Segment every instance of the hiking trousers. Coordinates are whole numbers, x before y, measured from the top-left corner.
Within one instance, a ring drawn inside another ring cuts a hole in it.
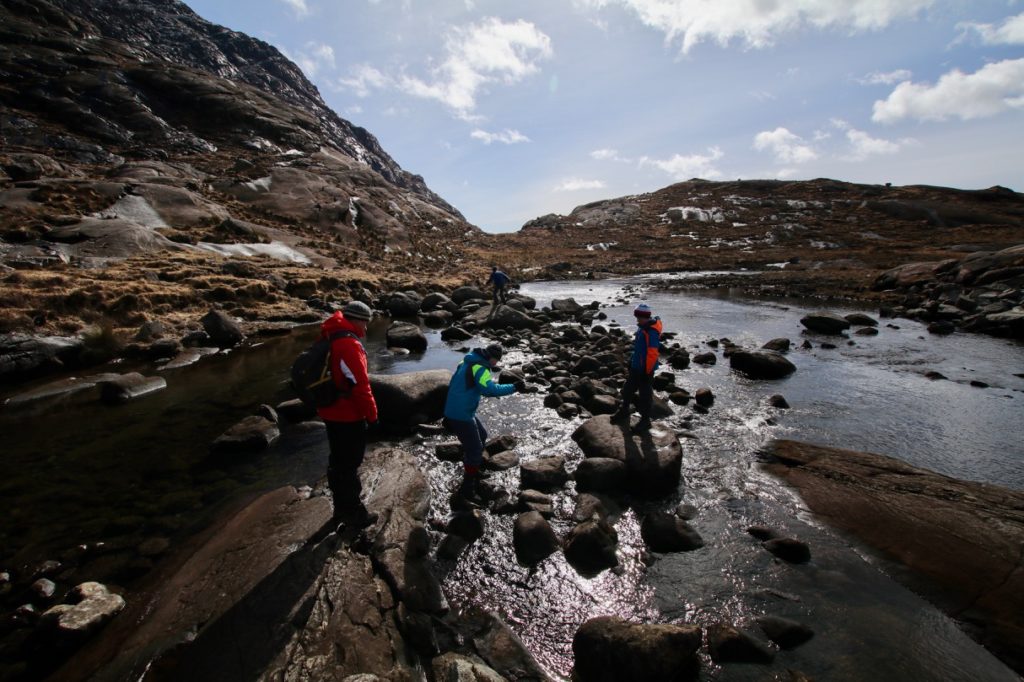
[[[351,422],[325,421],[330,451],[327,473],[327,480],[333,496],[334,510],[336,514],[342,511],[356,509],[361,503],[362,486],[357,471],[363,461],[367,442],[367,429],[365,420]]]
[[[641,419],[650,420],[653,400],[652,375],[640,370],[630,368],[626,381],[622,389],[622,411],[628,414],[630,410],[630,404],[636,395],[635,403]]]
[[[483,451],[488,435],[483,425],[479,419],[475,417],[472,421],[468,421],[445,418],[445,425],[455,434],[462,445],[463,451],[463,462],[465,466],[475,467],[479,468],[483,462]]]

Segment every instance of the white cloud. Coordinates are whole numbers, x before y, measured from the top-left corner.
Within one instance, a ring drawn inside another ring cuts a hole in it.
[[[774,154],[777,162],[784,164],[801,164],[817,159],[817,152],[800,137],[792,133],[787,128],[779,127],[772,131],[763,131],[757,134],[754,139],[754,148],[760,151],[769,150]]]
[[[351,90],[359,97],[367,97],[372,89],[382,89],[393,85],[392,79],[377,69],[367,64],[362,64],[354,67],[350,70],[351,76],[347,78],[343,78],[338,81],[339,86]]]
[[[617,150],[613,149],[604,148],[590,152],[590,157],[596,160],[609,160],[624,163],[633,163],[632,159],[620,156]]]
[[[958,41],[966,39],[971,33],[976,33],[984,44],[993,45],[1007,44],[1012,45],[1024,44],[1024,13],[1008,18],[1000,25],[966,22],[958,24],[957,28],[962,32]]]
[[[912,72],[905,69],[902,69],[889,72],[873,72],[857,79],[856,82],[863,85],[889,85],[908,80],[912,77]]]
[[[538,62],[553,55],[550,38],[527,21],[505,22],[496,18],[489,18],[469,27],[452,29],[446,39],[445,48],[447,55],[442,63],[435,69],[430,80],[405,75],[399,79],[399,87],[408,94],[440,101],[454,110],[461,116],[467,116],[476,106],[476,97],[482,87],[497,83],[511,85],[539,71]]]
[[[860,161],[872,156],[894,154],[900,150],[901,144],[893,141],[877,138],[873,138],[866,132],[850,128],[846,132],[846,136],[851,145],[851,152],[845,159],[853,161]]]
[[[664,33],[667,43],[679,42],[684,55],[701,42],[712,41],[724,47],[735,40],[750,48],[763,48],[773,45],[779,36],[808,26],[819,29],[846,29],[860,31],[884,28],[897,19],[914,16],[934,4],[937,0],[800,0],[785,2],[774,0],[597,0],[573,0],[578,7],[598,9],[611,5],[622,6],[634,12],[642,23]]]
[[[293,59],[306,75],[311,78],[315,76],[322,67],[330,67],[332,70],[335,66],[335,55],[332,47],[322,43],[309,42]]]
[[[493,142],[500,142],[507,145],[515,144],[530,141],[528,137],[516,130],[506,129],[502,132],[492,133],[479,129],[471,131],[471,138],[483,141],[487,146]]]
[[[585,180],[577,178],[570,178],[563,181],[552,190],[558,192],[587,190],[592,189],[601,189],[606,187],[605,182],[598,180]]]
[[[285,4],[292,8],[298,18],[303,18],[309,15],[310,11],[305,0],[280,0]]]
[[[911,119],[940,121],[955,117],[966,120],[993,116],[1006,111],[1024,109],[1024,58],[990,63],[971,75],[955,70],[942,76],[934,86],[904,82],[898,85],[886,99],[875,101],[872,120],[882,123],[891,123],[904,119]]]
[[[677,154],[667,159],[662,160],[643,157],[638,162],[640,166],[651,165],[663,171],[677,180],[683,180],[697,177],[707,179],[713,179],[722,177],[722,173],[714,167],[713,163],[723,157],[724,153],[717,147],[711,147],[706,155],[695,154],[687,156]]]

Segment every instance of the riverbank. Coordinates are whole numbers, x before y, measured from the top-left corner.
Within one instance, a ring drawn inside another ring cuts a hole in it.
[[[425,547],[419,530],[384,543],[392,557],[404,557],[410,541],[415,557],[429,558],[429,572],[439,574],[437,583],[427,582],[411,592],[428,613],[444,614],[438,593],[460,606],[476,601],[466,590],[496,591],[523,595],[524,613],[517,613],[512,621],[518,630],[529,631],[531,646],[536,645],[532,606],[542,605],[559,586],[593,593],[595,602],[635,597],[618,589],[660,575],[679,563],[698,563],[702,580],[720,573],[728,575],[733,558],[721,553],[750,527],[729,510],[768,503],[765,489],[726,499],[724,509],[701,501],[700,478],[708,473],[694,468],[695,443],[702,429],[736,419],[735,410],[747,411],[741,403],[723,404],[730,394],[697,390],[714,358],[735,366],[737,344],[717,339],[701,353],[668,337],[663,360],[667,369],[658,380],[659,412],[651,448],[641,438],[633,439],[599,415],[613,410],[630,336],[613,322],[605,323],[600,304],[581,305],[562,298],[540,311],[529,297],[514,298],[512,305],[491,312],[478,293],[453,291],[450,300],[434,296],[416,300],[407,293],[388,298],[387,309],[412,305],[424,315],[449,313],[446,333],[466,332],[501,341],[509,351],[506,380],[521,381],[532,390],[502,408],[529,414],[529,428],[502,428],[495,433],[517,432],[520,443],[504,441],[494,446],[495,496],[484,513],[467,528],[454,521],[446,499],[448,480],[437,461],[452,454],[442,447],[429,423],[438,416],[424,390],[424,404],[397,403],[382,409],[382,422],[386,411],[402,416],[402,429],[426,423],[418,439],[402,441],[398,449],[415,451],[415,469],[428,478],[430,497],[428,517],[418,517],[430,541]],[[863,578],[864,569],[852,568],[827,541],[762,509],[756,515],[783,539],[801,537],[812,558],[807,564],[775,557],[768,545],[746,538],[736,559],[756,562],[757,572],[780,579],[764,592],[790,595],[800,585],[794,596],[773,600],[771,610],[791,618],[807,617],[813,602],[841,609],[828,587],[842,571]],[[866,651],[862,624],[845,621],[841,626],[818,622],[813,643],[791,651],[765,641],[760,627],[717,607],[695,618],[672,615],[667,618],[711,631],[717,620],[737,631],[753,626],[753,649],[771,653],[777,663],[763,664],[762,673],[788,666],[822,674],[828,654],[837,647],[853,656]],[[642,478],[629,451],[606,446],[619,437],[657,466],[646,480],[672,480],[682,472],[688,505],[673,494],[650,500],[636,500],[633,485]],[[543,646],[567,647],[582,619],[594,606],[569,603],[553,605],[557,642],[545,642]],[[693,652],[705,673],[720,679],[743,679],[719,649],[699,648]],[[437,648],[449,631],[433,618],[414,618],[417,647]],[[950,649],[962,664],[991,672],[988,679],[1003,679],[974,651],[955,639]],[[384,578],[394,596],[403,594],[404,576],[424,576],[426,571],[408,571],[397,563]],[[895,609],[881,630],[898,648],[906,612]],[[185,654],[176,665],[192,665],[223,650],[212,635],[198,654]],[[582,486],[598,486],[598,498],[613,501],[595,522],[584,510],[597,508]],[[715,603],[747,600],[743,587],[712,588]],[[893,609],[890,599],[869,596],[876,586],[867,582],[861,609]],[[658,612],[637,599],[632,622],[660,622]],[[540,543],[523,546],[516,539],[517,527],[529,523]],[[580,451],[568,446],[567,433],[552,422],[580,428]],[[389,475],[379,468],[368,471],[367,490]],[[744,384],[755,380],[733,371],[724,377],[727,383]],[[809,359],[796,350],[788,356],[806,371]],[[569,548],[582,538],[593,542],[589,553]],[[419,383],[444,388],[446,379],[425,376]],[[758,353],[763,341],[743,340],[745,350]],[[300,647],[293,665],[311,665]],[[928,664],[921,662],[915,679],[927,680]],[[248,611],[247,621],[279,622]],[[516,566],[521,552],[531,566],[528,573]],[[732,466],[712,450],[715,468]],[[291,415],[282,403],[275,411],[287,422]],[[574,609],[573,617],[561,622],[562,608]],[[558,543],[544,547],[544,537],[553,534]],[[544,670],[564,671],[548,660]],[[412,395],[411,384],[396,393]],[[370,563],[384,566],[384,557]],[[543,531],[548,522],[554,533]],[[721,499],[722,490],[710,492]]]
[[[1024,625],[1020,617],[1024,610],[1024,566],[1020,563],[1024,539],[1024,493],[1002,487],[953,479],[880,455],[783,440],[770,442],[762,450],[766,469],[795,488],[818,519],[851,535],[903,569],[894,573],[898,579],[926,596],[954,618],[974,637],[1019,672],[1024,671]]]

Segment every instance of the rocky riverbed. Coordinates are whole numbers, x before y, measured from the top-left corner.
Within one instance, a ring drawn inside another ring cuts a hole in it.
[[[499,616],[452,608],[442,588],[441,569],[502,525],[497,518],[514,519],[507,542],[522,566],[538,566],[557,552],[584,577],[622,569],[616,525],[624,508],[641,509],[640,536],[648,556],[701,551],[707,542],[692,524],[695,507],[658,505],[678,487],[688,420],[714,408],[712,391],[676,388],[675,377],[693,363],[708,362],[668,337],[658,380],[657,424],[648,436],[635,436],[607,416],[614,410],[630,338],[622,328],[603,324],[601,307],[559,298],[541,312],[527,296],[493,310],[478,290],[465,288],[423,296],[410,291],[385,295],[372,303],[395,316],[419,313],[432,319],[450,341],[481,335],[524,350],[524,362],[506,368],[501,379],[545,395],[543,404],[560,417],[581,421],[572,438],[583,455],[519,458],[515,439],[507,434],[488,443],[487,467],[496,474],[486,510],[452,510],[411,450],[434,437],[449,373],[441,371],[373,378],[385,433],[363,469],[370,507],[382,516],[363,538],[335,534],[319,544],[306,542],[326,516],[327,504],[316,492],[284,489],[265,495],[161,562],[146,584],[122,593],[128,606],[112,607],[85,632],[69,637],[55,627],[60,611],[36,617],[42,609],[27,601],[7,618],[31,670],[51,667],[93,637],[57,674],[57,679],[126,679],[147,671],[148,679],[176,679],[201,673],[248,679],[341,679],[352,673],[372,673],[383,679],[446,678],[456,673],[507,679],[542,679],[549,676]],[[939,595],[986,593],[982,599],[936,597],[936,603],[975,626],[980,640],[1014,666],[1021,639],[1012,621],[1014,590],[1000,585],[999,576],[1014,575],[1011,537],[1020,537],[1019,493],[941,478],[917,491],[910,509],[901,478],[882,486],[879,471],[909,476],[916,486],[928,475],[900,464],[796,444],[774,446],[772,470],[794,483],[814,510],[906,563],[909,577],[940,585]],[[767,615],[756,622],[660,623],[606,617],[584,623],[572,641],[580,679],[606,679],[646,661],[650,677],[697,678],[707,664],[724,671],[739,661],[767,665],[815,635],[803,622]],[[294,423],[316,430],[300,406],[288,401],[240,421],[216,446],[234,454],[273,446],[279,425]],[[776,339],[756,348],[724,347],[723,355],[746,380],[783,376],[796,369],[786,359],[789,339]],[[815,548],[772,527],[750,527],[749,534],[780,562],[800,565],[813,561]],[[6,572],[8,603],[43,587],[38,576],[19,569]],[[1010,535],[990,543],[964,532],[980,509]],[[873,319],[850,320],[825,313],[802,320],[807,329],[872,328]],[[870,529],[890,528],[890,516],[903,524],[899,537],[921,537],[923,546],[904,552]],[[424,341],[410,328],[397,322],[389,328],[389,346],[419,349]],[[972,559],[971,567],[938,553],[947,534],[970,538],[956,556]],[[88,584],[86,572],[63,566],[50,603],[68,590],[62,584]],[[875,524],[849,522],[864,505],[892,511]],[[436,460],[459,460],[457,445],[438,443]],[[82,589],[101,595],[100,588],[80,588],[65,600],[84,602]],[[978,543],[1009,549],[995,554],[974,551]],[[819,464],[836,461],[834,475]]]

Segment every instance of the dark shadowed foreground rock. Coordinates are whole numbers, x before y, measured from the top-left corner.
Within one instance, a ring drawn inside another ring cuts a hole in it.
[[[698,680],[699,664],[696,653],[701,645],[702,633],[698,625],[649,624],[633,623],[609,615],[588,620],[577,631],[573,640],[574,678],[582,682],[616,682],[624,680]]]
[[[280,431],[277,424],[262,416],[253,415],[245,418],[231,427],[211,444],[211,453],[225,455],[242,454],[261,451],[270,447],[280,438]]]
[[[371,375],[371,385],[378,408],[379,420],[385,430],[395,433],[408,433],[417,424],[436,421],[442,417],[451,371],[439,369],[393,375]]]
[[[627,474],[622,481],[623,489],[640,496],[655,497],[674,492],[677,488],[681,477],[682,447],[674,432],[657,424],[648,432],[640,436],[634,435],[625,423],[613,422],[608,415],[602,415],[590,419],[579,427],[571,436],[577,442],[587,458],[597,457],[617,460],[625,464]]]
[[[957,480],[880,455],[818,446],[783,439],[768,444],[762,452],[772,458],[766,468],[797,488],[811,510],[833,525],[851,533],[911,570],[911,574],[897,574],[966,626],[968,632],[1018,672],[1024,671],[1024,584],[1024,567],[1021,563],[1021,549],[1024,544],[1024,493],[993,485]]]

